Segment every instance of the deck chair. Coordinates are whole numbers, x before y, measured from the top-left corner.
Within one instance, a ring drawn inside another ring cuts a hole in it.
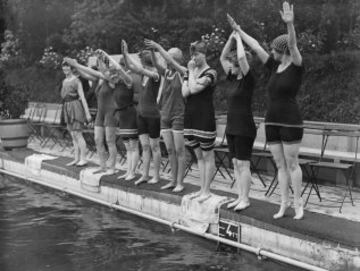
[[[345,182],[346,188],[341,200],[336,202],[340,204],[339,209],[339,213],[341,213],[344,204],[347,197],[351,200],[349,201],[354,207],[354,202],[352,194],[352,190],[353,182],[355,177],[356,165],[359,162],[358,157],[359,145],[360,131],[327,131],[324,136],[328,138],[331,136],[344,136],[354,138],[356,142],[354,153],[354,157],[348,161],[325,161],[323,155],[321,156],[319,162],[311,163],[310,166],[312,175],[311,176],[313,183],[317,183],[316,180],[318,176],[320,170],[324,168],[332,170],[341,172],[345,178]],[[311,190],[310,190],[307,201],[311,194]],[[316,192],[316,187],[310,187],[315,189]],[[324,150],[325,153],[325,147]]]
[[[31,135],[30,139],[38,139],[41,145],[45,139],[42,135],[43,119],[45,118],[46,112],[46,106],[42,103],[34,103],[33,106],[34,106],[29,119],[29,127],[31,131],[32,137]]]
[[[43,120],[43,125],[47,132],[47,136],[45,140],[42,142],[42,146],[45,146],[48,142],[53,141],[53,145],[49,148],[51,149],[57,144],[59,144],[63,148],[65,143],[61,143],[61,138],[60,133],[64,135],[66,128],[65,126],[61,124],[62,104],[51,103],[47,103],[43,105],[47,106],[46,107],[46,112],[45,116]]]

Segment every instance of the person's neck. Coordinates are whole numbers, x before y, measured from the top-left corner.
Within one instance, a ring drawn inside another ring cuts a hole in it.
[[[203,71],[209,67],[207,63],[208,62],[203,62],[203,63],[196,67],[196,74],[197,76],[201,74]]]
[[[285,66],[285,67],[289,65],[290,65],[290,64],[292,61],[291,56],[287,55],[284,55],[281,60],[281,66]]]
[[[70,74],[66,74],[66,78],[68,79],[72,78],[73,74],[69,73]]]

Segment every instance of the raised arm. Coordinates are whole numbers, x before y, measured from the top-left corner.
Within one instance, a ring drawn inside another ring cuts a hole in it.
[[[252,38],[251,36],[246,33],[241,29],[240,34],[241,39],[255,52],[262,63],[266,63],[269,57],[269,55],[261,46],[256,39]],[[236,29],[237,24],[232,17],[228,14],[227,16],[230,24],[233,28],[235,31]]]
[[[84,72],[84,71],[77,69],[78,72],[81,77],[93,82],[98,80],[98,78],[90,74]]]
[[[281,11],[280,12],[282,20],[286,23],[289,37],[288,45],[291,57],[292,57],[292,61],[295,65],[300,66],[301,66],[302,62],[302,57],[299,50],[297,46],[296,35],[294,25],[294,18],[293,5],[290,6],[288,2],[286,0],[283,4],[283,10]]]
[[[120,64],[104,51],[102,50],[97,50],[102,56],[107,58],[112,65],[114,66],[117,71],[119,71],[120,75],[120,76],[129,87],[131,87],[133,83],[132,81],[132,77],[122,68]]]
[[[248,73],[249,69],[249,65],[247,60],[245,51],[240,35],[239,30],[235,35],[235,37],[237,45],[237,59],[238,63],[243,75],[245,75]],[[239,29],[241,32],[240,28],[239,26]]]
[[[231,69],[232,65],[228,59],[227,58],[227,57],[231,50],[232,45],[234,41],[234,31],[229,37],[223,49],[220,57],[220,61],[225,74],[228,74]]]
[[[159,73],[159,74],[163,76],[164,74],[165,76],[165,72],[166,68],[160,65],[159,60],[155,53],[154,49],[150,49],[152,62],[155,67]]]
[[[153,71],[147,70],[140,64],[140,65],[137,63],[129,56],[127,43],[123,40],[122,41],[122,51],[125,58],[129,66],[129,69],[138,74],[144,75],[156,79],[154,80],[159,80],[160,77],[158,73]]]
[[[79,64],[76,60],[71,58],[65,57],[64,60],[65,61],[71,66],[78,70],[81,73],[88,74],[88,75],[96,78],[105,79],[104,75],[100,72],[92,69],[86,66]]]
[[[159,44],[151,40],[146,39],[145,42],[145,43],[148,48],[155,49],[158,51],[165,60],[165,61],[173,66],[179,73],[183,75],[187,72],[187,68],[179,64],[163,47]]]
[[[190,95],[198,93],[204,90],[207,86],[211,84],[212,82],[211,78],[207,76],[204,76],[200,78],[196,78],[194,71],[195,65],[194,61],[192,60],[190,60],[188,66],[189,73],[188,82],[188,87]]]

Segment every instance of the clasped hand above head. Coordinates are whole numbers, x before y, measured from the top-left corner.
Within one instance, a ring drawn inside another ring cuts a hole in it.
[[[236,22],[228,13],[227,15],[227,19],[230,25],[235,32],[240,32],[241,30],[240,25],[236,23]]]
[[[77,60],[69,57],[65,57],[64,56],[63,61],[69,64],[70,66],[74,66],[78,63]]]
[[[158,49],[160,45],[154,41],[149,39],[144,39],[144,43],[147,49],[154,50]]]

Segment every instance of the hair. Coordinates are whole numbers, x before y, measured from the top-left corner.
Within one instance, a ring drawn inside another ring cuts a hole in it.
[[[71,67],[67,62],[63,60],[61,64],[62,67]]]
[[[142,50],[139,54],[140,59],[142,63],[148,66],[153,66],[152,60],[151,57],[151,52],[148,50]]]
[[[171,56],[175,59],[174,60],[180,64],[182,64],[184,60],[182,51],[180,51],[182,50],[176,47],[173,47],[168,50],[168,53],[172,55]]]
[[[272,48],[280,53],[290,55],[288,44],[289,37],[286,33],[275,38],[272,42],[271,46]]]
[[[232,50],[227,54],[226,58],[230,61],[236,61],[237,63],[237,50],[235,49],[233,50]],[[245,55],[249,63],[251,61],[253,56],[252,55],[250,51],[246,50],[245,51]]]
[[[194,54],[195,52],[199,52],[205,54],[206,56],[207,50],[207,43],[203,40],[199,41],[197,41],[190,44],[190,55]]]

